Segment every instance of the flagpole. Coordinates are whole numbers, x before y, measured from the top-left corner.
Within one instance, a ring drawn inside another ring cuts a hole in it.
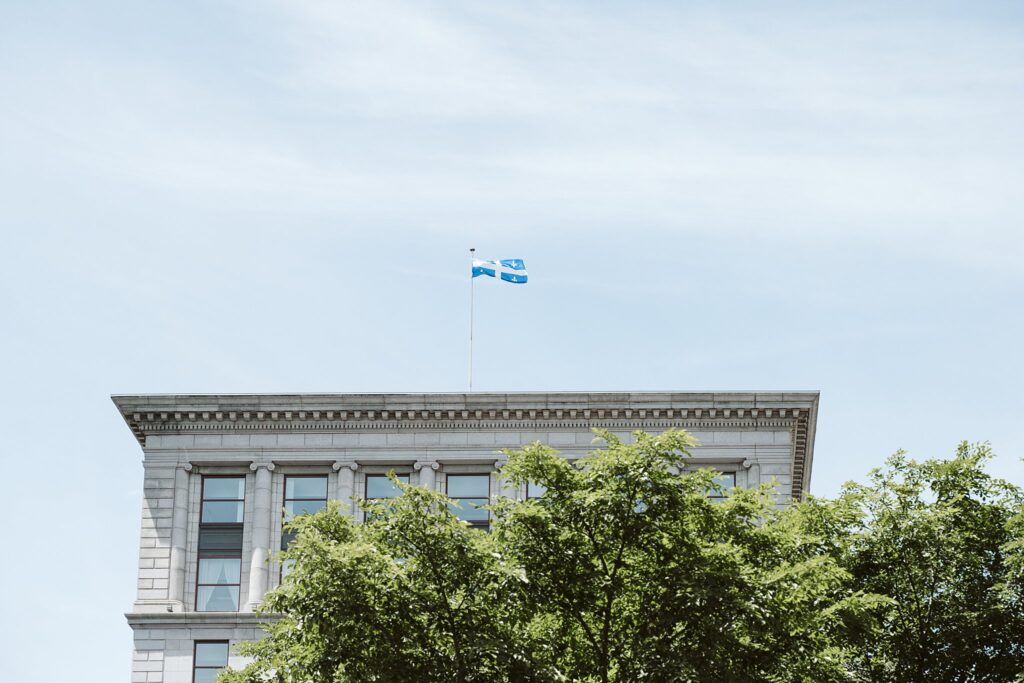
[[[474,284],[475,280],[472,269],[475,252],[475,248],[470,248],[471,266],[471,279],[470,314],[469,347],[468,380],[469,393],[473,391],[473,323],[474,301]]]

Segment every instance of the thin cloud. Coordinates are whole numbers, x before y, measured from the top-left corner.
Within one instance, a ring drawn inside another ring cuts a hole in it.
[[[5,146],[68,174],[78,172],[202,205],[333,216],[335,224],[371,226],[377,219],[417,224],[444,233],[481,220],[506,234],[559,230],[589,234],[622,228],[680,233],[752,235],[821,246],[842,236],[893,249],[921,249],[952,260],[1016,267],[1010,255],[1024,248],[1023,211],[1017,199],[1024,145],[1024,55],[1013,28],[979,20],[953,22],[894,14],[889,22],[825,12],[790,14],[743,8],[604,7],[578,4],[497,6],[388,2],[367,4],[300,1],[234,5],[238,30],[278,57],[270,68],[264,60],[241,82],[226,84],[195,72],[196,64],[154,59],[140,64],[83,49],[72,62],[43,54],[3,78],[14,98],[1,110]]]

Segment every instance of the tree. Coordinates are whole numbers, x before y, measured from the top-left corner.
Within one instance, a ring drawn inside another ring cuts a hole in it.
[[[456,681],[462,683],[509,680],[542,680],[543,662],[535,661],[528,638],[515,630],[523,621],[521,599],[522,573],[499,554],[493,536],[467,528],[450,513],[441,494],[403,485],[404,493],[394,500],[364,506],[369,516],[365,524],[356,524],[333,504],[319,514],[297,517],[291,524],[299,534],[283,556],[295,564],[281,586],[267,595],[261,611],[282,616],[268,626],[269,636],[256,643],[244,643],[243,652],[256,658],[244,671],[223,673],[220,681],[282,682],[375,681],[393,683],[424,681]]]
[[[823,503],[777,511],[770,488],[736,490],[722,503],[707,497],[715,486],[711,470],[685,471],[692,438],[680,430],[653,436],[638,432],[630,444],[602,431],[607,446],[571,464],[540,443],[508,454],[503,476],[546,486],[544,495],[532,501],[498,500],[491,535],[465,527],[450,511],[445,496],[409,485],[392,501],[367,505],[368,521],[358,525],[334,508],[294,521],[299,535],[285,555],[295,566],[281,587],[267,595],[262,610],[279,615],[265,639],[242,647],[255,660],[244,671],[222,673],[222,681],[334,682],[533,681],[848,681],[852,637],[868,628],[879,599],[853,590],[839,552],[821,552],[836,545],[834,531],[843,505]]]
[[[494,536],[510,558],[514,558],[529,579],[524,589],[531,613],[548,627],[538,637],[555,653],[559,668],[572,681],[846,681],[846,632],[867,623],[877,600],[848,589],[848,577],[833,555],[818,553],[821,542],[812,522],[827,508],[779,512],[769,487],[735,491],[722,503],[709,499],[714,474],[710,469],[680,474],[693,441],[686,432],[672,431],[653,436],[638,432],[630,445],[607,432],[600,433],[608,445],[573,465],[538,443],[510,456],[504,472],[518,482],[535,481],[547,488],[544,497],[528,503],[502,501]]]
[[[900,451],[890,458],[884,468],[872,471],[867,485],[848,484],[841,497],[846,508],[859,510],[856,521],[836,534],[845,565],[859,588],[890,598],[882,614],[881,633],[862,642],[856,664],[869,680],[902,682],[1015,681],[1024,673],[1024,613],[1022,609],[1022,529],[1024,525],[1021,490],[986,473],[983,466],[992,457],[988,445],[970,446],[965,441],[952,459],[915,462]]]

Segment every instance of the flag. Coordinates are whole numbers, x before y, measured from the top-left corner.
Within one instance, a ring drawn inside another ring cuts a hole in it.
[[[507,282],[522,284],[527,282],[528,276],[524,261],[520,259],[505,259],[497,261],[489,261],[477,259],[472,260],[472,277],[483,275],[498,277]]]

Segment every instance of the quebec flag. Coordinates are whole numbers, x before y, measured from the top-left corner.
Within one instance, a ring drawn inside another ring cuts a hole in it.
[[[472,259],[472,277],[483,275],[498,277],[507,282],[522,284],[529,280],[524,261],[520,259],[505,259],[497,261],[491,261]]]

